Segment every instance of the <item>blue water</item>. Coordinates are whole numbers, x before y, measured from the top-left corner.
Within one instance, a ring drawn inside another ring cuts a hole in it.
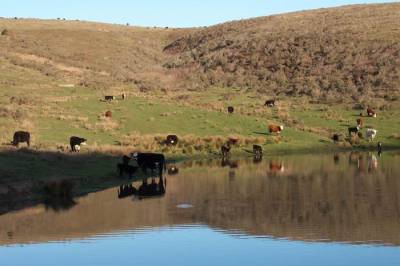
[[[231,235],[226,232],[217,231],[205,226],[185,226],[187,227],[157,228],[147,230],[128,232],[121,232],[109,235],[80,240],[24,245],[13,245],[0,248],[1,265],[5,266],[20,265],[61,265],[91,265],[95,266],[104,265],[333,265],[400,265],[400,248],[396,247],[331,243],[311,243],[278,239],[252,237],[237,235]]]

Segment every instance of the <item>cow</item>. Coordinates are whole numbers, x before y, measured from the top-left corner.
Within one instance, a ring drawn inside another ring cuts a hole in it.
[[[357,123],[357,125],[359,128],[363,128],[364,124],[364,122],[362,118],[358,118],[356,121]]]
[[[283,129],[283,125],[277,126],[279,125],[270,125],[268,126],[269,132],[270,134],[275,133],[280,134]]]
[[[233,114],[234,112],[234,107],[230,106],[227,108],[229,114]]]
[[[137,171],[138,167],[136,167],[126,164],[122,163],[118,163],[120,164],[117,164],[117,169],[119,172],[119,176],[122,177],[124,173],[128,175],[130,179],[131,177],[132,179],[133,174]]]
[[[261,146],[257,145],[253,145],[253,154],[258,157],[261,157],[263,155],[263,151]]]
[[[169,167],[168,170],[168,175],[177,175],[179,172],[179,168],[175,167],[177,166],[171,166],[173,167]]]
[[[360,127],[356,126],[358,127],[350,127],[348,128],[349,136],[351,136],[354,132],[354,134],[358,134],[360,130]]]
[[[104,99],[106,101],[111,101],[116,99],[115,96],[105,96]]]
[[[376,118],[377,116],[376,112],[371,108],[369,106],[367,109],[367,113],[368,117],[372,117]]]
[[[228,141],[229,145],[233,146],[238,144],[239,140],[236,138],[229,138]]]
[[[105,113],[105,117],[108,118],[112,118],[112,112],[110,111],[106,111]]]
[[[369,141],[373,141],[376,136],[378,131],[374,129],[370,128],[369,127],[366,131],[366,137]]]
[[[148,168],[152,170],[152,171],[158,169],[160,177],[162,177],[163,171],[163,170],[166,171],[166,165],[165,158],[163,154],[149,153],[138,153],[136,152],[131,154],[131,158],[133,158],[137,163],[144,173],[146,173]]]
[[[275,100],[267,100],[264,105],[265,106],[270,107],[274,107],[275,105]]]
[[[86,145],[86,141],[88,141],[84,138],[73,136],[69,138],[71,139],[70,140],[71,152],[78,152],[80,150],[80,146],[82,145]],[[79,147],[77,150],[77,146]]]
[[[19,146],[19,142],[20,143],[26,142],[28,147],[30,147],[30,133],[28,132],[22,131],[18,131],[14,133],[13,138],[12,145],[16,146],[17,147]]]
[[[332,141],[333,139],[334,143],[339,142],[341,138],[341,134],[335,134],[332,136]]]
[[[227,145],[223,145],[221,148],[221,153],[223,158],[225,158],[229,157],[231,148],[229,142]]]
[[[167,146],[168,145],[176,146],[178,143],[178,137],[175,135],[168,135],[165,142],[166,142]]]

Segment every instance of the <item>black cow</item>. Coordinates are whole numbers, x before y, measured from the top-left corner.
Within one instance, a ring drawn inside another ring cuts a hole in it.
[[[71,151],[74,152],[78,152],[80,149],[80,145],[86,145],[86,141],[88,141],[84,138],[76,137],[77,136],[72,136],[71,138],[70,136],[70,141]]]
[[[131,157],[125,155],[122,157],[122,161],[124,165],[128,165],[131,158]]]
[[[20,143],[26,142],[28,147],[30,146],[30,133],[28,132],[22,131],[18,131],[14,133],[13,138],[12,145],[16,146],[17,147],[19,146],[19,142]]]
[[[253,145],[253,152],[255,156],[261,156],[263,155],[263,151],[261,146],[257,145]]]
[[[221,148],[221,153],[223,158],[225,158],[229,156],[230,154],[230,150],[231,148],[228,142],[228,145],[223,145]]]
[[[349,127],[348,130],[350,137],[354,132],[354,134],[358,134],[358,133],[360,129],[358,126],[356,127]]]
[[[152,170],[152,171],[158,169],[160,177],[162,176],[163,172],[163,170],[166,171],[166,165],[165,158],[163,154],[149,153],[132,153],[132,158],[137,161],[137,163],[144,173],[146,173],[148,168]]]
[[[268,100],[265,102],[265,106],[270,107],[274,107],[275,105],[275,100]]]
[[[227,109],[229,114],[233,114],[234,112],[234,107],[230,106],[229,105],[228,109]]]
[[[169,145],[176,146],[178,143],[178,137],[175,135],[168,135],[166,139],[166,144]]]
[[[105,96],[104,99],[106,101],[110,101],[115,100],[115,96]]]

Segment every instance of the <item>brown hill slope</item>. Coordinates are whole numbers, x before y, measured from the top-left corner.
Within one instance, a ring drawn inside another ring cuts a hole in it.
[[[211,86],[247,88],[255,89],[264,94],[307,95],[318,98],[337,99],[344,98],[358,100],[373,97],[396,98],[399,93],[400,73],[400,3],[391,4],[351,6],[279,15],[226,23],[201,29],[175,29],[145,28],[74,21],[15,19],[0,19],[0,59],[2,63],[0,84],[11,90],[18,89],[14,84],[26,71],[34,71],[42,76],[36,83],[45,85],[48,79],[96,88],[122,85],[142,90],[167,89],[203,89]],[[22,75],[9,75],[18,70]]]
[[[164,66],[170,69],[178,69],[187,74],[185,79],[191,80],[197,86],[208,86],[212,85],[248,88],[256,88],[261,92],[292,95],[308,95],[316,97],[352,97],[356,100],[360,95],[390,97],[399,93],[400,69],[400,4],[383,4],[381,5],[362,5],[287,14],[253,19],[222,24],[189,34],[165,47],[164,51],[172,56]]]

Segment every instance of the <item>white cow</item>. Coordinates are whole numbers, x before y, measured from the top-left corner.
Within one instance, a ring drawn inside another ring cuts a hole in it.
[[[366,131],[366,137],[369,141],[373,141],[376,136],[378,131],[374,129],[370,128],[369,127]]]

